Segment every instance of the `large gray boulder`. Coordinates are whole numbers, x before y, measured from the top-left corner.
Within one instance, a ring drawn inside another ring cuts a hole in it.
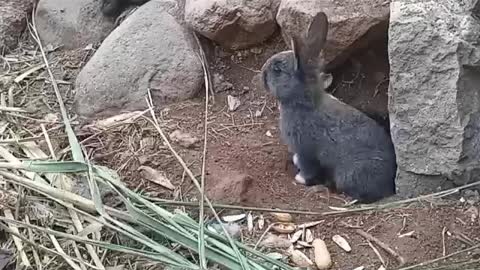
[[[480,179],[480,26],[480,0],[434,0],[428,1],[406,0],[393,0],[390,5],[391,11],[389,33],[389,53],[390,69],[389,107],[392,136],[396,150],[399,169],[397,184],[399,193],[409,196],[424,192],[435,190],[447,178],[459,184]]]
[[[185,20],[195,31],[227,48],[236,49],[241,49],[261,43],[273,34],[277,28],[275,20],[275,2],[279,0],[257,0],[253,1],[235,0],[186,0],[185,7]]]
[[[50,44],[54,46],[62,46],[66,49],[72,49],[81,48],[91,44],[100,42],[114,29],[114,23],[113,19],[103,16],[100,10],[101,0],[40,0],[37,7],[35,15],[37,29],[44,45]]]
[[[348,0],[344,1],[330,0],[282,0],[276,17],[276,21],[280,26],[285,43],[289,46],[292,35],[305,35],[314,15],[321,11],[325,12],[328,17],[330,27],[325,50],[324,55],[325,62],[332,68],[342,64],[351,53],[355,51],[367,47],[371,41],[379,39],[386,32],[388,27],[389,9],[388,3],[383,0]]]
[[[17,44],[18,39],[22,33],[26,28],[27,16],[31,14],[33,8],[33,4],[31,0],[2,0],[0,3],[0,52],[6,50],[13,49]]]
[[[188,32],[169,14],[170,5],[166,5],[161,1],[152,1],[142,6],[120,24],[105,40],[79,74],[76,81],[75,109],[79,115],[87,118],[111,116],[124,111],[143,109],[147,107],[145,99],[149,88],[156,106],[190,98],[201,88],[203,81],[203,70]]]

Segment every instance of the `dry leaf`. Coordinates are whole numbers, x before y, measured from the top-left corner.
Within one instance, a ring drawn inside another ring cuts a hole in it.
[[[137,169],[142,171],[142,174],[144,178],[150,181],[166,188],[170,190],[174,190],[175,186],[171,183],[169,179],[167,179],[163,172],[158,171],[150,167],[146,166],[141,166]]]
[[[277,221],[282,222],[291,222],[293,221],[293,217],[290,214],[286,213],[273,213],[271,214]]]
[[[273,224],[272,229],[275,231],[282,234],[288,234],[294,232],[296,228],[295,229],[295,224],[291,223],[279,223],[274,225]]]
[[[332,239],[338,246],[344,250],[344,251],[349,252],[351,251],[351,247],[347,241],[346,239],[339,235],[334,235],[332,238]]]
[[[290,242],[293,243],[297,242],[300,239],[303,234],[303,230],[298,230],[300,231],[295,232],[290,239]]]
[[[254,227],[253,222],[253,215],[250,213],[252,212],[248,213],[247,218],[247,228],[249,233],[251,233],[252,232]]]
[[[235,215],[231,215],[223,216],[222,218],[225,222],[229,223],[233,222],[237,222],[245,218],[246,216],[247,215],[243,213],[241,214]]]
[[[312,231],[310,229],[306,229],[305,235],[305,239],[304,239],[307,243],[311,243],[314,239],[314,237]]]
[[[313,247],[313,245],[307,242],[303,241],[300,241],[300,240],[296,242],[303,248],[309,248]]]
[[[258,222],[258,227],[260,230],[264,230],[263,229],[265,225],[265,220],[263,216],[264,215],[260,215]]]
[[[229,109],[229,111],[235,111],[241,104],[241,100],[233,96],[229,95],[227,97],[227,101]]]
[[[315,239],[312,244],[314,249],[315,259],[315,263],[318,269],[322,270],[323,269],[328,269],[331,265],[332,263],[330,254],[324,241],[320,239]]]

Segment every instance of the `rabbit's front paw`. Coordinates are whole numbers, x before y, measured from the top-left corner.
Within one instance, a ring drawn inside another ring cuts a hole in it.
[[[300,184],[304,185],[306,184],[306,180],[302,174],[300,173],[298,173],[295,177],[295,181]]]

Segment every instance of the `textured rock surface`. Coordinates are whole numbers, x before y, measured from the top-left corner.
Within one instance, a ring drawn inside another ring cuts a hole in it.
[[[87,46],[88,44],[100,42],[111,32],[114,27],[114,23],[113,19],[107,18],[102,15],[100,9],[101,1],[97,0],[40,0],[35,15],[37,29],[44,45],[50,44],[54,46],[58,46],[62,45],[67,49],[81,48]]]
[[[33,4],[32,0],[2,0],[0,3],[0,52],[4,49],[13,49],[17,44],[18,39],[26,27],[27,16],[31,13],[33,8]]]
[[[400,193],[415,193],[415,190],[426,191],[440,186],[440,181],[417,180],[421,176],[453,179],[458,184],[480,179],[480,163],[480,87],[480,4],[478,0],[461,1],[453,0],[418,1],[410,0],[396,0],[391,3],[391,12],[389,34],[389,57],[391,69],[389,95],[389,107],[392,137],[395,145],[400,174],[413,176],[397,178]]]
[[[330,27],[325,52],[325,61],[332,67],[342,63],[353,51],[368,45],[370,41],[375,39],[387,30],[388,25],[389,9],[388,3],[383,0],[348,0],[344,1],[328,0],[321,1],[315,0],[282,0],[276,18],[277,22],[280,26],[284,40],[289,47],[292,34],[299,34],[304,35],[314,15],[321,11],[325,12],[328,17]]]
[[[227,48],[238,49],[245,48],[259,43],[265,40],[273,34],[277,26],[275,22],[275,14],[276,0],[257,0],[253,1],[233,0],[186,0],[185,9],[185,20],[195,31]]]
[[[168,14],[168,7],[164,6],[161,1],[150,1],[138,9],[107,37],[94,55],[84,67],[77,78],[75,104],[76,111],[82,116],[87,117],[111,116],[122,111],[130,111],[147,108],[145,98],[149,88],[156,106],[190,98],[201,88],[203,81],[203,73],[201,64],[196,55],[195,50],[185,29],[176,22],[175,18]]]
[[[247,194],[254,180],[247,174],[229,169],[226,170],[218,167],[214,167],[209,169],[209,174],[212,176],[206,180],[206,191],[208,198],[215,202],[227,203],[232,204],[244,202],[248,198]]]

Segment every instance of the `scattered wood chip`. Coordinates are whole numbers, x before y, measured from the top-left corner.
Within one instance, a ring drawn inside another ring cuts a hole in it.
[[[382,265],[377,269],[380,270],[386,270],[386,268]]]
[[[313,263],[304,253],[299,250],[293,249],[292,248],[289,252],[291,261],[296,265],[299,267],[309,267],[313,265]]]
[[[273,234],[269,233],[260,243],[259,245],[263,247],[270,248],[274,248],[283,249],[288,248],[292,246],[292,244],[289,240]]]
[[[295,228],[295,224],[291,223],[277,223],[272,226],[272,229],[277,232],[283,234],[289,234],[295,231],[296,227]]]
[[[237,222],[244,219],[246,216],[246,214],[242,213],[243,214],[231,215],[227,215],[222,217],[223,220],[228,223]]]
[[[199,143],[199,139],[195,137],[188,133],[184,133],[179,130],[174,130],[169,136],[172,141],[186,148],[190,148],[194,146],[198,141]]]
[[[270,130],[267,130],[266,134],[264,134],[268,137],[273,137],[273,136]]]
[[[256,110],[255,114],[255,118],[256,116],[257,118],[262,116],[262,111],[258,110]]]
[[[293,216],[288,213],[273,213],[271,214],[277,221],[282,222],[292,222],[293,220]]]
[[[154,169],[148,166],[141,166],[137,169],[142,172],[142,176],[146,179],[170,190],[174,190],[176,188],[175,187],[171,182],[165,175],[164,173]]]
[[[315,261],[315,263],[318,269],[322,270],[323,269],[328,269],[331,265],[332,263],[330,254],[324,241],[320,239],[315,239],[312,244],[314,249]]]
[[[241,100],[233,96],[229,95],[227,97],[227,101],[229,109],[229,111],[235,111],[241,104]]]
[[[349,252],[351,251],[351,247],[347,241],[346,239],[339,235],[334,235],[332,238],[333,242],[335,242],[338,246],[344,250],[344,251]]]
[[[363,266],[359,266],[361,267],[357,267],[352,270],[363,270],[366,268]]]

